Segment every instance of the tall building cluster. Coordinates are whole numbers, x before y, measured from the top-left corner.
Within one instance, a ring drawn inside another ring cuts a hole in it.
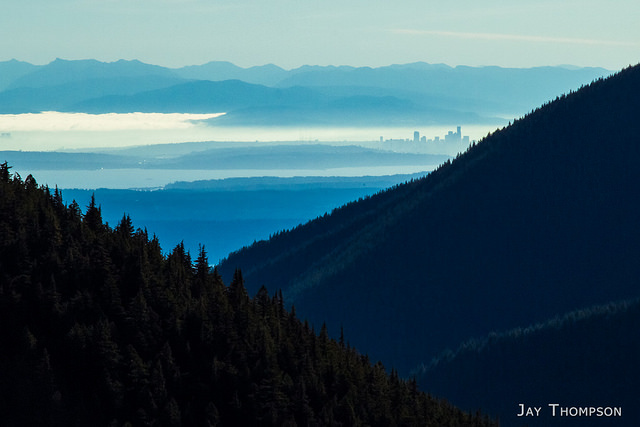
[[[420,131],[414,131],[413,139],[384,139],[381,135],[380,142],[403,142],[426,143],[436,143],[440,142],[453,143],[461,143],[469,144],[470,140],[469,136],[462,136],[461,126],[457,126],[456,132],[450,131],[444,137],[442,140],[439,136],[434,137],[434,139],[427,139],[426,136],[420,136]]]

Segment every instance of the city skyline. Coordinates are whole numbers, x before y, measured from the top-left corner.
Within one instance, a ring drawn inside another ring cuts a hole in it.
[[[421,136],[420,131],[416,130],[413,133],[413,138],[404,138],[397,139],[393,138],[389,139],[385,139],[384,136],[380,136],[380,143],[401,143],[430,144],[443,142],[453,144],[458,143],[466,144],[475,143],[477,140],[471,140],[469,135],[463,136],[462,133],[462,126],[458,125],[455,132],[450,130],[443,138],[436,136],[431,139],[427,139],[426,135]]]

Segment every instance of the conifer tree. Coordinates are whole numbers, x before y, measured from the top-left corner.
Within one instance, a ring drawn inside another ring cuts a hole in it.
[[[384,367],[371,367],[367,358],[331,339],[325,325],[317,336],[310,325],[297,319],[294,307],[287,313],[281,291],[271,297],[265,287],[252,299],[246,289],[240,269],[227,288],[216,269],[210,269],[204,245],[193,262],[182,242],[164,257],[156,236],[150,240],[146,230],[135,231],[127,214],[113,230],[103,223],[100,209],[93,196],[84,218],[76,201],[65,207],[57,188],[52,196],[47,188],[39,188],[32,177],[23,182],[17,174],[10,176],[6,163],[0,166],[0,342],[0,379],[0,412],[6,425],[317,425],[321,424],[368,425],[399,423],[395,412],[387,410],[389,396],[413,396],[413,400],[397,399],[401,416],[416,416],[416,425],[428,425],[425,416],[415,409],[427,407],[438,425],[446,425],[459,412],[443,406],[417,391],[411,395],[402,381],[394,377],[391,387],[385,380]]]

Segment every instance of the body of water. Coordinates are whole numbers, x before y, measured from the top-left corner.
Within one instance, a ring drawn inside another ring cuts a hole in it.
[[[319,176],[351,177],[408,174],[432,171],[438,164],[385,166],[271,169],[267,168],[206,170],[194,169],[63,169],[12,169],[23,177],[32,174],[39,184],[62,189],[113,189],[96,192],[97,202],[102,205],[105,219],[114,226],[125,212],[130,213],[137,227],[147,227],[151,233],[157,233],[166,251],[182,240],[194,254],[201,243],[206,245],[214,262],[235,250],[256,240],[268,238],[271,233],[296,226],[347,202],[380,189],[355,188],[347,190],[327,190],[307,189],[303,192],[268,192],[245,194],[234,199],[217,200],[221,197],[233,197],[233,192],[223,195],[204,192],[191,192],[191,202],[176,202],[175,195],[167,192],[128,192],[108,193],[114,189],[158,189],[173,182],[231,178],[272,176],[276,177]],[[372,149],[406,153],[455,155],[467,148],[465,144],[447,142],[417,143],[413,142],[415,130],[428,139],[443,138],[456,126],[394,127],[323,127],[212,127],[200,121],[210,115],[170,114],[113,114],[93,115],[49,112],[38,114],[0,115],[0,150],[42,151],[103,152],[127,155],[123,148],[159,144],[172,144],[153,148],[154,156],[171,156],[188,153],[194,145],[174,145],[189,142],[217,141],[207,147],[224,149],[271,145],[296,144],[356,145]],[[494,124],[466,126],[461,122],[462,134],[476,141],[497,128]],[[76,197],[81,206],[88,204],[91,191],[62,191],[67,202]],[[194,208],[204,204],[210,207],[204,212],[194,213]],[[225,207],[223,214],[214,210],[221,206]]]
[[[123,148],[159,144],[176,144],[189,142],[216,141],[212,146],[221,148],[292,144],[354,145],[380,150],[407,153],[455,155],[466,149],[466,144],[449,142],[413,143],[415,130],[428,139],[442,138],[451,131],[456,132],[455,126],[401,127],[218,127],[206,125],[203,120],[216,114],[158,114],[154,113],[100,114],[46,112],[37,114],[0,115],[0,150],[43,151],[106,151],[116,153]],[[32,173],[39,183],[61,188],[157,188],[176,181],[189,181],[238,177],[281,176],[351,176],[407,174],[432,170],[438,164],[428,165],[414,165],[363,167],[346,167],[322,169],[267,169],[183,170],[125,169],[73,170],[29,170],[13,169],[24,176]],[[466,126],[462,124],[462,134],[472,140],[479,140],[489,132],[496,129],[496,125],[478,125]]]
[[[450,131],[456,131],[456,126],[376,127],[307,127],[303,126],[273,127],[242,127],[208,126],[201,120],[220,114],[161,114],[157,113],[99,114],[45,112],[37,114],[0,115],[0,150],[47,151],[90,150],[127,147],[142,145],[206,141],[239,142],[244,144],[278,142],[318,142],[336,144],[359,144],[370,147],[380,145],[380,140],[413,140],[415,130],[428,139],[443,138]],[[494,124],[467,126],[461,122],[463,135],[469,136],[470,140],[478,140],[498,127]],[[418,144],[406,145],[395,142],[386,144],[386,149],[423,152],[428,148]],[[439,150],[448,149],[440,144],[432,148]]]
[[[389,166],[319,169],[315,170],[304,169],[266,170],[255,169],[207,170],[141,169],[112,169],[90,170],[24,170],[13,168],[11,172],[18,172],[24,180],[28,174],[32,174],[40,185],[47,185],[51,188],[66,188],[89,189],[107,188],[114,189],[156,189],[177,181],[192,181],[231,178],[238,177],[260,177],[337,176],[343,177],[366,176],[378,176],[419,173],[433,170],[437,165],[416,165],[412,166]]]

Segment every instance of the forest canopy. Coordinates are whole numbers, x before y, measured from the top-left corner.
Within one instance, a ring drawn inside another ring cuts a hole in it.
[[[494,425],[485,415],[465,413],[418,390],[415,380],[404,380],[350,346],[343,336],[338,340],[330,339],[326,326],[317,331],[297,318],[295,309],[285,310],[282,294],[262,288],[250,298],[239,269],[227,287],[216,270],[210,267],[204,246],[193,260],[181,243],[164,257],[157,238],[135,227],[126,213],[114,228],[102,221],[101,207],[93,197],[83,215],[78,202],[64,203],[60,191],[39,186],[31,174],[24,180],[5,163],[0,166],[0,346],[1,412],[3,425],[356,425],[475,426]]]

